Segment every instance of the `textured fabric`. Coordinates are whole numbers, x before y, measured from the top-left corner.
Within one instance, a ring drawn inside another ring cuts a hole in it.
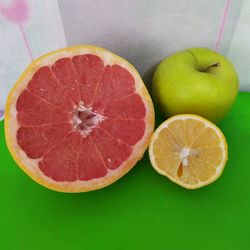
[[[236,28],[233,34],[233,36],[230,42],[230,48],[228,52],[228,57],[231,59],[235,66],[239,75],[240,80],[241,90],[246,91],[250,91],[250,1],[245,0],[242,7],[240,16],[238,20]]]
[[[45,0],[41,1],[33,0],[11,0],[7,1],[0,1],[0,84],[0,119],[3,118],[3,112],[7,96],[11,88],[23,71],[32,60],[49,51],[57,49],[66,46],[66,42],[62,23],[57,1],[51,0]]]
[[[21,73],[33,59],[49,51],[70,45],[83,44],[94,44],[108,49],[128,59],[139,71],[145,81],[149,84],[155,66],[165,57],[179,50],[191,47],[207,47],[218,51],[229,57],[235,65],[240,76],[241,90],[250,90],[250,47],[250,1],[245,0],[221,0],[217,1],[197,0],[180,0],[176,1],[168,0],[135,0],[119,1],[107,0],[103,1],[91,0],[45,0],[41,1],[33,0],[1,0],[0,5],[0,47],[1,51],[0,60],[0,117],[2,117],[7,94]]]

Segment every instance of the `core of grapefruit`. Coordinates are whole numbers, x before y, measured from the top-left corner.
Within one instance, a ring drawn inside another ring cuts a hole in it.
[[[5,119],[5,132],[7,145],[13,157],[19,166],[33,179],[47,188],[63,192],[81,192],[99,189],[112,183],[129,171],[143,155],[148,146],[154,126],[154,111],[152,101],[142,80],[134,67],[122,58],[104,49],[87,45],[82,45],[63,49],[49,53],[35,60],[25,71],[14,86],[7,99]]]

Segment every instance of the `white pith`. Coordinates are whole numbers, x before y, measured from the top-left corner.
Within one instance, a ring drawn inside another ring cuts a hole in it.
[[[188,165],[188,161],[187,157],[189,156],[190,152],[190,148],[185,148],[185,147],[181,150],[180,154],[180,158],[184,166],[187,166]]]
[[[73,128],[78,131],[79,131],[82,136],[85,137],[89,135],[93,130],[95,128],[103,121],[108,118],[92,110],[92,107],[85,107],[82,101],[81,101],[78,106],[75,106],[73,111],[71,120]],[[89,119],[88,116],[91,116]]]

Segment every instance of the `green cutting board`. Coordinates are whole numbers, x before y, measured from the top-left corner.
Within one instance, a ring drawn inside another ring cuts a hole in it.
[[[222,250],[250,250],[250,124],[250,93],[240,93],[231,113],[219,125],[227,139],[229,147],[229,160],[221,178],[213,184],[198,190],[186,190],[178,186],[159,174],[151,167],[147,153],[134,169],[119,181],[104,189],[87,193],[71,194],[58,193],[47,189],[34,182],[22,172],[13,160],[6,147],[4,136],[3,122],[0,123],[0,230],[0,249],[5,250],[70,250],[81,249],[85,250],[94,249],[155,250],[162,249],[193,250],[197,249]]]

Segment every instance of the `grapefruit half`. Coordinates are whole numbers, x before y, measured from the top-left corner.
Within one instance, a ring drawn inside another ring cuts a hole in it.
[[[7,99],[5,119],[5,133],[7,145],[13,157],[22,170],[34,180],[46,187],[60,192],[81,192],[99,189],[112,183],[128,172],[142,157],[148,146],[154,126],[154,109],[151,99],[143,82],[135,68],[124,59],[104,49],[87,45],[82,45],[63,49],[49,53],[37,59],[28,67],[15,84]]]

